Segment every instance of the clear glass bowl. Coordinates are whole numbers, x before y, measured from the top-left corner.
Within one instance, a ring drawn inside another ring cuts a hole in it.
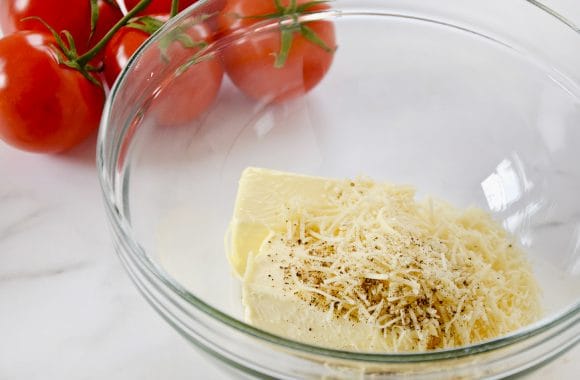
[[[507,376],[536,368],[574,346],[580,339],[580,105],[580,36],[569,21],[537,3],[525,1],[400,0],[332,1],[332,9],[303,17],[300,21],[325,20],[334,23],[338,47],[330,71],[309,94],[280,104],[252,100],[239,92],[225,76],[216,101],[206,113],[182,125],[167,126],[159,121],[159,112],[179,113],[193,93],[168,91],[188,71],[202,70],[199,62],[185,69],[192,56],[181,54],[159,60],[159,46],[163,40],[218,3],[202,0],[166,25],[135,55],[113,89],[104,113],[98,144],[98,164],[103,193],[117,252],[139,290],[168,323],[188,340],[241,375],[268,378],[392,378],[402,375],[421,379]],[[377,180],[416,185],[420,195],[433,194],[460,206],[475,205],[487,210],[517,237],[528,253],[543,291],[545,315],[539,322],[504,337],[463,348],[412,354],[375,354],[346,352],[311,346],[269,334],[244,323],[240,298],[240,286],[227,264],[224,243],[241,171],[250,165],[308,174],[342,178],[365,174]],[[251,30],[218,39],[204,50],[202,61],[219,60],[224,49],[252,35],[278,33],[278,24],[266,21]],[[216,24],[214,12],[204,22]]]

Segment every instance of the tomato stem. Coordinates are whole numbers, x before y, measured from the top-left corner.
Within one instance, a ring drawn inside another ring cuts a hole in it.
[[[259,18],[283,18],[279,23],[281,37],[280,50],[275,54],[274,68],[280,68],[284,67],[291,49],[294,33],[301,33],[305,39],[311,43],[321,48],[328,53],[333,53],[335,49],[330,47],[310,28],[300,21],[299,17],[308,11],[310,7],[329,2],[326,0],[315,0],[299,5],[297,0],[290,0],[288,6],[283,6],[280,0],[273,0],[276,8],[277,12],[271,15],[266,15],[256,16]]]
[[[330,2],[330,0],[315,0],[299,5],[297,5],[296,10],[297,13],[301,13],[307,11],[308,9],[313,7],[317,5],[326,4]]]
[[[142,0],[134,7],[110,29],[106,35],[87,52],[76,59],[77,64],[82,67],[84,66],[91,60],[104,48],[107,43],[114,35],[119,29],[125,25],[138,13],[144,9],[150,4],[152,0]]]
[[[134,19],[126,25],[126,27],[135,29],[140,30],[149,35],[151,35],[161,28],[164,24],[164,21],[155,18],[150,16],[143,16],[138,18]]]
[[[90,28],[89,40],[91,39],[96,29],[96,27],[99,17],[99,11],[98,0],[90,0],[91,9],[91,13]]]
[[[276,11],[272,13],[259,15],[246,16],[240,17],[247,19],[281,19],[279,22],[279,28],[281,36],[280,50],[275,55],[274,68],[280,68],[284,67],[289,55],[292,44],[294,33],[300,33],[309,42],[321,48],[328,53],[332,53],[337,49],[327,45],[315,32],[299,19],[300,16],[308,12],[310,8],[330,2],[332,0],[313,0],[299,5],[297,0],[289,0],[289,4],[285,7],[282,3],[282,0],[273,0]]]
[[[178,13],[179,9],[179,0],[172,0],[170,14],[170,18],[175,16]]]
[[[281,45],[280,50],[276,56],[274,67],[277,68],[282,68],[286,62],[292,45],[293,39],[294,28],[290,27],[285,27],[281,26]]]
[[[300,31],[304,38],[315,45],[319,47],[328,53],[333,53],[337,48],[332,48],[325,43],[311,28],[304,24],[300,24]]]
[[[281,0],[274,0],[274,3],[276,8],[279,13],[283,13],[285,9],[281,2]]]
[[[290,3],[290,5],[286,8],[286,12],[290,14],[296,12],[297,3],[296,0],[291,0]]]

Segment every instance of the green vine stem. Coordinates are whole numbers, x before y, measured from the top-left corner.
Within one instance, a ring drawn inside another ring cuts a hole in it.
[[[309,27],[299,20],[299,16],[307,12],[312,7],[327,3],[331,0],[314,0],[298,5],[297,0],[290,0],[289,5],[285,7],[280,0],[273,0],[276,8],[276,12],[272,14],[257,16],[259,18],[291,18],[291,23],[287,24],[280,21],[280,26],[281,40],[280,49],[276,55],[274,66],[276,68],[284,68],[289,55],[295,33],[300,33],[306,40],[322,49],[328,53],[333,53],[335,49],[329,46]]]
[[[120,28],[124,26],[141,11],[147,7],[151,2],[153,0],[142,0],[133,8],[111,28],[105,36],[88,51],[76,59],[76,63],[81,67],[85,66],[89,62],[104,48],[107,43],[114,35]]]
[[[98,0],[90,0],[91,11],[90,28],[89,40],[91,39],[96,29],[96,25],[99,17],[99,11]]]
[[[309,42],[321,48],[328,53],[333,53],[336,49],[329,46],[309,27],[299,20],[300,16],[308,12],[310,8],[331,2],[333,0],[312,0],[299,5],[296,0],[290,0],[288,5],[284,6],[281,0],[273,0],[275,8],[275,12],[261,15],[243,16],[242,19],[256,19],[260,20],[275,19],[280,19],[279,24],[279,28],[281,36],[280,50],[275,55],[275,59],[274,68],[284,68],[291,49],[295,33],[300,33]],[[284,22],[285,19],[290,19],[291,23]]]
[[[175,16],[178,13],[179,9],[179,0],[172,0],[170,14],[170,18]]]

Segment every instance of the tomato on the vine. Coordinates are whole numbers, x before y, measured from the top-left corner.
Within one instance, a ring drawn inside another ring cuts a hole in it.
[[[153,103],[155,117],[158,123],[165,126],[184,125],[191,122],[200,116],[204,112],[209,109],[216,99],[220,89],[223,76],[223,69],[219,60],[215,57],[200,60],[189,67],[163,89]]]
[[[318,84],[330,68],[336,47],[334,25],[328,21],[316,21],[302,22],[293,20],[302,14],[330,9],[325,2],[306,0],[229,0],[218,18],[219,29],[227,34],[242,28],[249,27],[258,22],[271,19],[278,25],[270,31],[253,33],[226,47],[223,53],[223,60],[226,71],[233,83],[245,94],[260,101],[273,102],[281,102],[304,94]],[[286,23],[279,23],[280,18],[286,18]]]
[[[145,41],[165,23],[170,18],[169,14],[157,14],[138,17],[119,29],[108,42],[104,49],[103,72],[107,84],[111,87],[131,57]],[[159,60],[159,56],[152,59],[152,66]]]
[[[213,40],[211,28],[197,17],[192,17],[190,22],[184,21],[183,26],[154,44],[148,50],[144,52],[145,56],[141,59],[142,64],[135,67],[135,75],[142,71],[144,79],[161,74],[169,76],[176,73],[177,77],[162,88],[153,101],[152,108],[158,123],[164,125],[179,125],[189,123],[211,106],[217,96],[222,82],[223,70],[221,63],[216,57],[197,57],[201,50]],[[111,85],[140,45],[149,37],[150,33],[146,31],[152,24],[151,18],[155,20],[164,20],[168,16],[156,15],[141,22],[138,20],[120,29],[110,41],[105,50],[104,69],[107,82]]]
[[[91,37],[91,5],[90,0],[61,0],[57,2],[45,0],[29,0],[25,1],[15,0],[3,0],[0,4],[0,28],[6,36],[17,31],[28,30],[47,32],[46,26],[37,19],[25,19],[29,17],[37,17],[43,20],[58,32],[68,30],[72,35],[79,53],[85,52],[105,35],[123,15],[115,1],[107,0],[98,0],[99,16],[94,31]]]
[[[150,36],[150,34],[135,28],[125,26],[118,30],[105,47],[103,60],[104,74],[106,81],[109,86],[112,86],[114,82],[122,70],[127,64],[130,58],[135,52]]]
[[[204,14],[208,16],[206,23],[209,26],[213,29],[216,29],[215,15],[225,7],[227,0],[209,0],[199,5],[196,14]],[[138,14],[142,15],[147,15],[170,14],[171,8],[172,0],[152,0],[150,4],[145,9]],[[180,0],[179,3],[178,11],[181,11],[193,4],[198,2],[201,0]],[[131,9],[141,0],[124,0],[127,10]]]
[[[116,0],[98,0],[99,12],[97,23],[96,23],[94,32],[90,38],[86,48],[85,49],[87,50],[102,39],[110,30],[123,16],[123,15],[118,5]]]
[[[0,39],[0,137],[9,144],[22,149],[35,152],[55,153],[69,149],[84,139],[98,127],[105,97],[104,90],[88,80],[81,72],[59,64],[54,48],[56,44],[53,35],[31,31],[20,31]]]
[[[205,55],[203,50],[206,45],[212,41],[212,30],[206,23],[193,21],[193,23],[175,34],[166,36],[167,41],[160,40],[157,46],[148,53],[157,54],[158,59],[165,60],[167,71],[175,73],[174,79],[162,88],[152,104],[154,115],[159,124],[168,126],[185,125],[196,119],[214,103],[220,90],[223,77],[223,70],[221,62],[216,55]]]

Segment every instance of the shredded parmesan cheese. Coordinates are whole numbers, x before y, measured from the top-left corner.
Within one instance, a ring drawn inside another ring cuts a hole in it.
[[[356,324],[372,324],[383,340],[382,347],[390,351],[419,351],[463,346],[503,335],[532,322],[540,316],[539,291],[529,264],[521,251],[507,233],[482,210],[476,209],[459,210],[443,202],[431,199],[417,203],[413,188],[379,184],[367,179],[352,181],[335,181],[328,185],[326,200],[329,206],[313,211],[303,199],[295,197],[280,206],[279,214],[285,227],[283,231],[271,231],[259,254],[269,253],[271,264],[279,267],[283,274],[283,291],[311,307],[325,312],[329,319],[344,319]],[[282,260],[271,250],[284,248],[290,260]]]

